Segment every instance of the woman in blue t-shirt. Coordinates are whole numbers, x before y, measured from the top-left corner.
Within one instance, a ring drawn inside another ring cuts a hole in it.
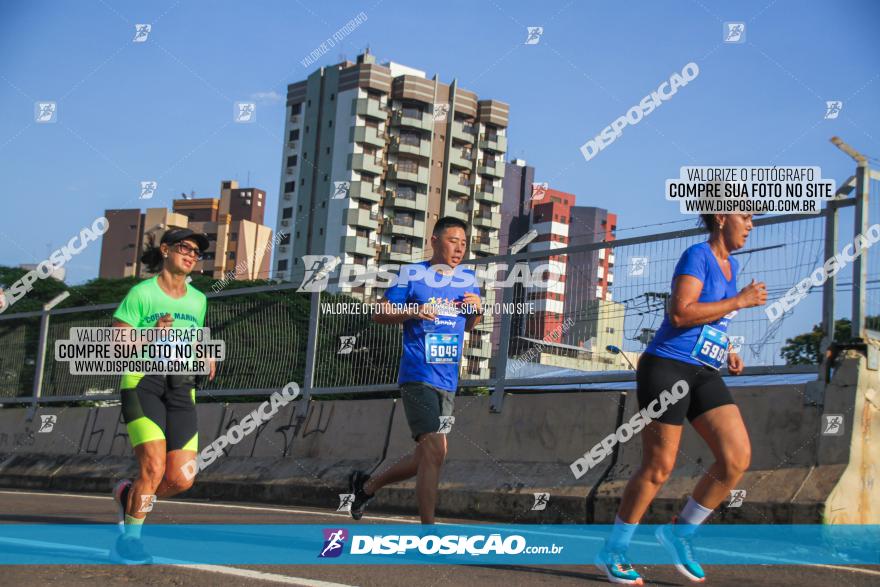
[[[642,433],[643,451],[642,465],[629,481],[624,492],[611,536],[595,562],[613,583],[642,584],[642,579],[627,561],[625,555],[628,544],[642,516],[674,468],[684,420],[688,419],[713,452],[716,461],[698,483],[683,510],[670,525],[660,527],[656,535],[676,561],[676,568],[691,581],[702,582],[706,575],[693,557],[690,538],[695,530],[726,497],[748,467],[750,460],[750,441],[739,410],[720,374],[720,369],[726,365],[731,376],[740,374],[744,367],[742,357],[729,351],[727,332],[728,322],[742,309],[763,305],[767,297],[765,283],[754,281],[737,293],[738,262],[729,254],[743,247],[752,228],[752,217],[748,214],[705,214],[700,216],[710,235],[709,240],[690,247],[682,254],[672,277],[672,293],[662,325],[639,361],[637,371],[637,392],[639,407],[648,424]]]

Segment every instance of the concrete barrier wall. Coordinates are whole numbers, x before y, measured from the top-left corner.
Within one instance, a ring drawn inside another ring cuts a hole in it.
[[[448,452],[441,479],[438,512],[456,515],[526,521],[581,523],[587,514],[587,497],[598,483],[604,467],[593,469],[579,480],[575,479],[569,464],[617,427],[622,392],[599,392],[588,394],[569,394],[513,395],[506,399],[502,414],[490,414],[488,397],[457,397],[454,411],[455,423],[447,436]],[[392,425],[387,456],[377,471],[388,468],[415,448],[402,405],[399,401]],[[390,487],[378,496],[377,504],[384,507],[413,510],[416,506],[413,480]],[[554,507],[532,512],[535,491],[549,493]]]
[[[575,523],[612,523],[624,486],[641,461],[641,441],[637,438],[617,447],[614,454],[576,480],[569,465],[636,412],[635,393],[607,392],[508,395],[501,414],[489,414],[487,397],[458,397],[438,502],[439,514],[516,522]],[[880,375],[862,349],[845,351],[837,361],[833,379],[825,390],[824,406],[807,403],[803,385],[732,389],[743,414],[753,446],[752,466],[738,486],[748,492],[741,508],[721,508],[719,520],[731,522],[778,523],[879,523],[880,483],[874,482],[880,469]],[[381,472],[415,449],[400,400],[311,401],[303,418],[295,417],[296,401],[281,409],[275,417],[201,472],[189,496],[313,505],[335,510],[351,469]],[[26,409],[0,409],[0,486],[92,491],[106,491],[115,479],[136,472],[119,407],[97,408],[46,408],[38,411],[34,422],[25,421]],[[690,426],[685,426],[677,466],[643,521],[666,522],[676,513],[714,457]],[[200,449],[205,447],[260,404],[199,404]],[[377,509],[416,511],[414,480],[387,487],[375,501]],[[823,415],[844,414],[844,435],[822,435]],[[39,433],[40,415],[57,415],[54,432]],[[532,511],[535,492],[551,494],[544,511]]]
[[[749,505],[761,503],[762,507],[731,508],[723,513],[728,516],[754,516],[749,521],[772,524],[772,519],[790,519],[791,512],[785,511],[808,475],[815,460],[820,408],[805,405],[804,385],[793,386],[772,386],[757,388],[732,388],[731,392],[741,412],[753,447],[751,466],[737,487],[746,490]],[[699,479],[715,461],[709,447],[690,425],[684,426],[675,468],[669,480],[661,489],[644,519],[645,523],[664,523],[677,513]],[[624,488],[631,475],[640,468],[642,453],[640,436],[622,445],[617,449],[617,462],[596,493],[596,523],[613,523]],[[623,420],[628,421],[638,410],[636,393],[629,393]],[[776,508],[772,515],[767,513],[767,508]]]

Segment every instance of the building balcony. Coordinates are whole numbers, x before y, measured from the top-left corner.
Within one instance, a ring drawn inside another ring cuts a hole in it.
[[[357,208],[352,208],[345,210],[345,223],[349,225],[367,228],[371,230],[378,230],[378,213],[363,209]]]
[[[408,166],[403,167],[398,164],[395,164],[389,168],[389,178],[395,180],[412,182],[427,185],[429,180],[428,168],[420,166],[416,167]]]
[[[428,140],[421,140],[417,142],[401,141],[399,137],[393,137],[392,142],[392,152],[414,155],[424,158],[430,158],[431,154],[431,142]]]
[[[387,108],[383,108],[381,104],[377,100],[366,98],[361,98],[356,100],[355,109],[355,114],[363,116],[368,116],[384,120],[388,118],[388,112]]]
[[[473,153],[465,152],[459,149],[453,148],[451,151],[449,160],[451,165],[455,165],[469,170],[473,169],[474,163],[473,158],[474,160]]]
[[[395,195],[390,189],[388,193],[390,197],[386,199],[386,203],[390,203],[394,208],[402,208],[421,211],[427,210],[427,194],[416,193],[409,197],[399,193]]]
[[[502,201],[502,188],[489,185],[481,185],[476,189],[475,196],[476,200],[491,203],[500,204]]]
[[[484,159],[479,162],[478,173],[482,175],[486,175],[497,178],[503,178],[505,173],[504,163],[501,161],[488,162]]]
[[[416,219],[410,221],[404,221],[399,218],[392,218],[384,224],[384,233],[390,235],[416,237],[422,240],[425,236],[425,221]]]
[[[472,236],[471,243],[471,249],[475,252],[489,254],[498,254],[497,240],[493,243],[490,237]]]
[[[476,226],[487,228],[500,228],[500,214],[492,212],[483,212],[477,211],[474,216],[473,223]]]
[[[479,148],[491,150],[498,152],[507,152],[507,137],[503,135],[485,133],[480,136]]]
[[[474,125],[468,125],[457,121],[453,121],[452,126],[452,138],[464,141],[470,144],[474,144],[476,141],[476,129]]]
[[[468,223],[470,220],[470,212],[469,207],[465,204],[455,204],[452,202],[448,202],[444,214],[461,220]]]
[[[472,184],[471,180],[466,180],[462,179],[456,174],[450,173],[448,177],[447,186],[447,190],[451,193],[467,196],[470,196],[472,189]]]
[[[394,111],[394,121],[397,125],[431,131],[434,125],[433,116],[426,112],[407,109]]]
[[[415,260],[423,258],[423,249],[407,242],[388,245],[383,245],[380,256],[380,262],[386,262],[409,263]]]
[[[381,195],[378,188],[372,182],[355,181],[350,183],[350,197],[355,197],[377,203],[381,201]]]
[[[378,242],[375,238],[371,238],[358,236],[347,236],[343,238],[343,249],[345,253],[371,256],[375,256]]]
[[[365,171],[373,174],[380,175],[384,173],[384,169],[382,159],[374,155],[370,155],[361,153],[352,155],[351,169],[358,171]]]
[[[364,126],[357,126],[352,129],[352,140],[356,142],[364,143],[378,147],[383,149],[386,145],[386,140],[382,133],[378,129]]]

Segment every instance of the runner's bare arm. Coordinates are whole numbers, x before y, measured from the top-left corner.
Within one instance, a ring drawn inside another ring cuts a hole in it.
[[[679,275],[675,280],[668,309],[669,319],[673,327],[680,328],[686,328],[711,323],[723,317],[733,311],[760,305],[766,302],[767,295],[765,283],[753,281],[736,296],[716,302],[697,302],[702,291],[703,282],[691,275]]]

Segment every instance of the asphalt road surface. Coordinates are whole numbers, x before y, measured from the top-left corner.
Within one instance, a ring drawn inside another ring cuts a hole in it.
[[[187,565],[118,566],[112,565],[10,565],[0,569],[0,585],[62,585],[66,587],[127,586],[135,585],[205,587],[219,585],[297,585],[319,587],[373,586],[392,587],[452,586],[456,587],[540,585],[578,586],[608,584],[593,565],[563,566],[537,566],[409,565],[405,566],[341,565],[326,566],[286,565],[237,566]],[[152,523],[179,524],[324,524],[329,525],[354,523],[347,514],[302,507],[270,506],[257,504],[172,500],[163,500],[149,518]],[[114,504],[109,495],[57,493],[1,489],[0,494],[0,523],[38,524],[47,523],[116,523]],[[707,584],[722,585],[828,587],[880,585],[880,567],[804,566],[706,566]],[[690,584],[670,566],[637,566],[647,585],[685,585]],[[371,512],[359,523],[417,523],[417,518]],[[440,523],[476,523],[472,520],[439,519]]]

